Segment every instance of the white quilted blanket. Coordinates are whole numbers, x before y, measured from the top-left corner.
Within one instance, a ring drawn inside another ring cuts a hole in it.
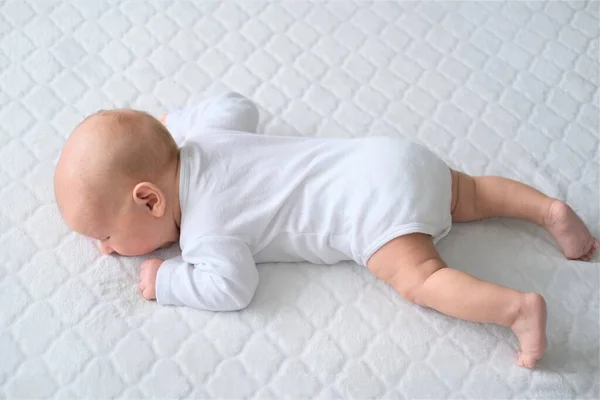
[[[414,2],[102,1],[5,0],[0,2],[0,398],[382,398],[599,398],[599,263],[566,262],[547,234],[528,223],[500,220],[456,226],[438,248],[449,264],[494,282],[545,294],[549,304],[549,351],[535,371],[520,369],[515,362],[516,343],[508,329],[458,321],[407,303],[357,265],[265,265],[260,268],[261,281],[256,298],[245,312],[218,314],[178,308],[164,308],[142,301],[136,290],[140,258],[101,257],[94,243],[68,232],[59,217],[52,195],[53,165],[68,133],[83,116],[98,109],[129,106],[157,113],[230,89],[253,98],[261,108],[261,130],[267,134],[334,136],[403,135],[422,142],[454,166],[474,174],[499,174],[520,179],[570,203],[599,235],[599,3],[595,1],[507,2]]]

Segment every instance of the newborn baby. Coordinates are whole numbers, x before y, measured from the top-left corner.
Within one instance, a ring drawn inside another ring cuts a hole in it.
[[[560,200],[553,199],[522,183],[499,177],[472,177],[450,168],[424,147],[399,138],[379,137],[340,139],[264,136],[255,134],[259,114],[252,102],[238,94],[230,93],[207,100],[199,106],[173,112],[159,120],[143,112],[127,109],[97,112],[84,120],[71,135],[58,162],[55,175],[55,194],[62,216],[71,229],[99,241],[105,254],[143,255],[180,240],[183,255],[166,261],[152,257],[141,265],[140,288],[144,298],[163,304],[184,305],[212,311],[240,310],[250,304],[259,280],[256,262],[307,261],[326,265],[349,259],[365,266],[408,300],[460,319],[500,324],[512,328],[520,343],[519,364],[532,368],[546,349],[546,301],[538,294],[521,292],[482,281],[446,265],[433,245],[448,232],[452,223],[478,220],[491,217],[509,217],[529,220],[550,231],[568,259],[590,260],[599,244],[573,210]]]

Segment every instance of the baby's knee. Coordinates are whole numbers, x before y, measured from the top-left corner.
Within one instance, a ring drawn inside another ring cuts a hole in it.
[[[424,262],[420,265],[415,267],[418,271],[414,279],[399,284],[396,289],[402,297],[410,301],[417,304],[426,306],[423,300],[424,287],[427,280],[433,274],[441,269],[446,267],[446,265],[441,259],[435,258],[437,259],[431,259]]]
[[[426,260],[415,266],[404,266],[397,268],[393,271],[390,271],[385,268],[380,268],[377,272],[371,269],[375,276],[381,279],[394,288],[401,296],[410,301],[419,304],[423,304],[422,299],[423,286],[427,280],[432,274],[447,266],[440,258],[432,258]]]

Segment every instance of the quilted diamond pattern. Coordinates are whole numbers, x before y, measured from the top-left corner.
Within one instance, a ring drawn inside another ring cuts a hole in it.
[[[599,397],[599,264],[564,261],[548,235],[525,222],[493,221],[457,226],[438,248],[449,263],[492,282],[543,292],[549,302],[549,352],[535,372],[518,368],[514,361],[515,341],[506,329],[463,322],[408,304],[364,269],[348,263],[328,267],[286,264],[261,266],[258,294],[245,312],[217,314],[186,309],[164,308],[142,301],[135,289],[140,258],[120,259],[100,255],[94,244],[69,232],[60,219],[52,196],[52,167],[69,132],[84,116],[101,108],[132,107],[159,113],[231,88],[254,99],[261,109],[261,131],[267,134],[329,136],[402,135],[424,143],[453,166],[474,174],[500,174],[522,180],[571,203],[599,236],[599,92],[598,19],[600,3],[593,1],[511,2],[323,2],[109,1],[7,0],[0,3],[0,393],[0,398],[283,398],[412,398]]]

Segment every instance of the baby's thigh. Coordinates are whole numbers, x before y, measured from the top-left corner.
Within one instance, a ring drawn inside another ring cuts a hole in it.
[[[445,266],[434,246],[431,236],[420,233],[413,233],[396,238],[387,243],[374,253],[367,263],[368,268],[375,276],[391,285],[403,295],[422,284],[431,274]]]

